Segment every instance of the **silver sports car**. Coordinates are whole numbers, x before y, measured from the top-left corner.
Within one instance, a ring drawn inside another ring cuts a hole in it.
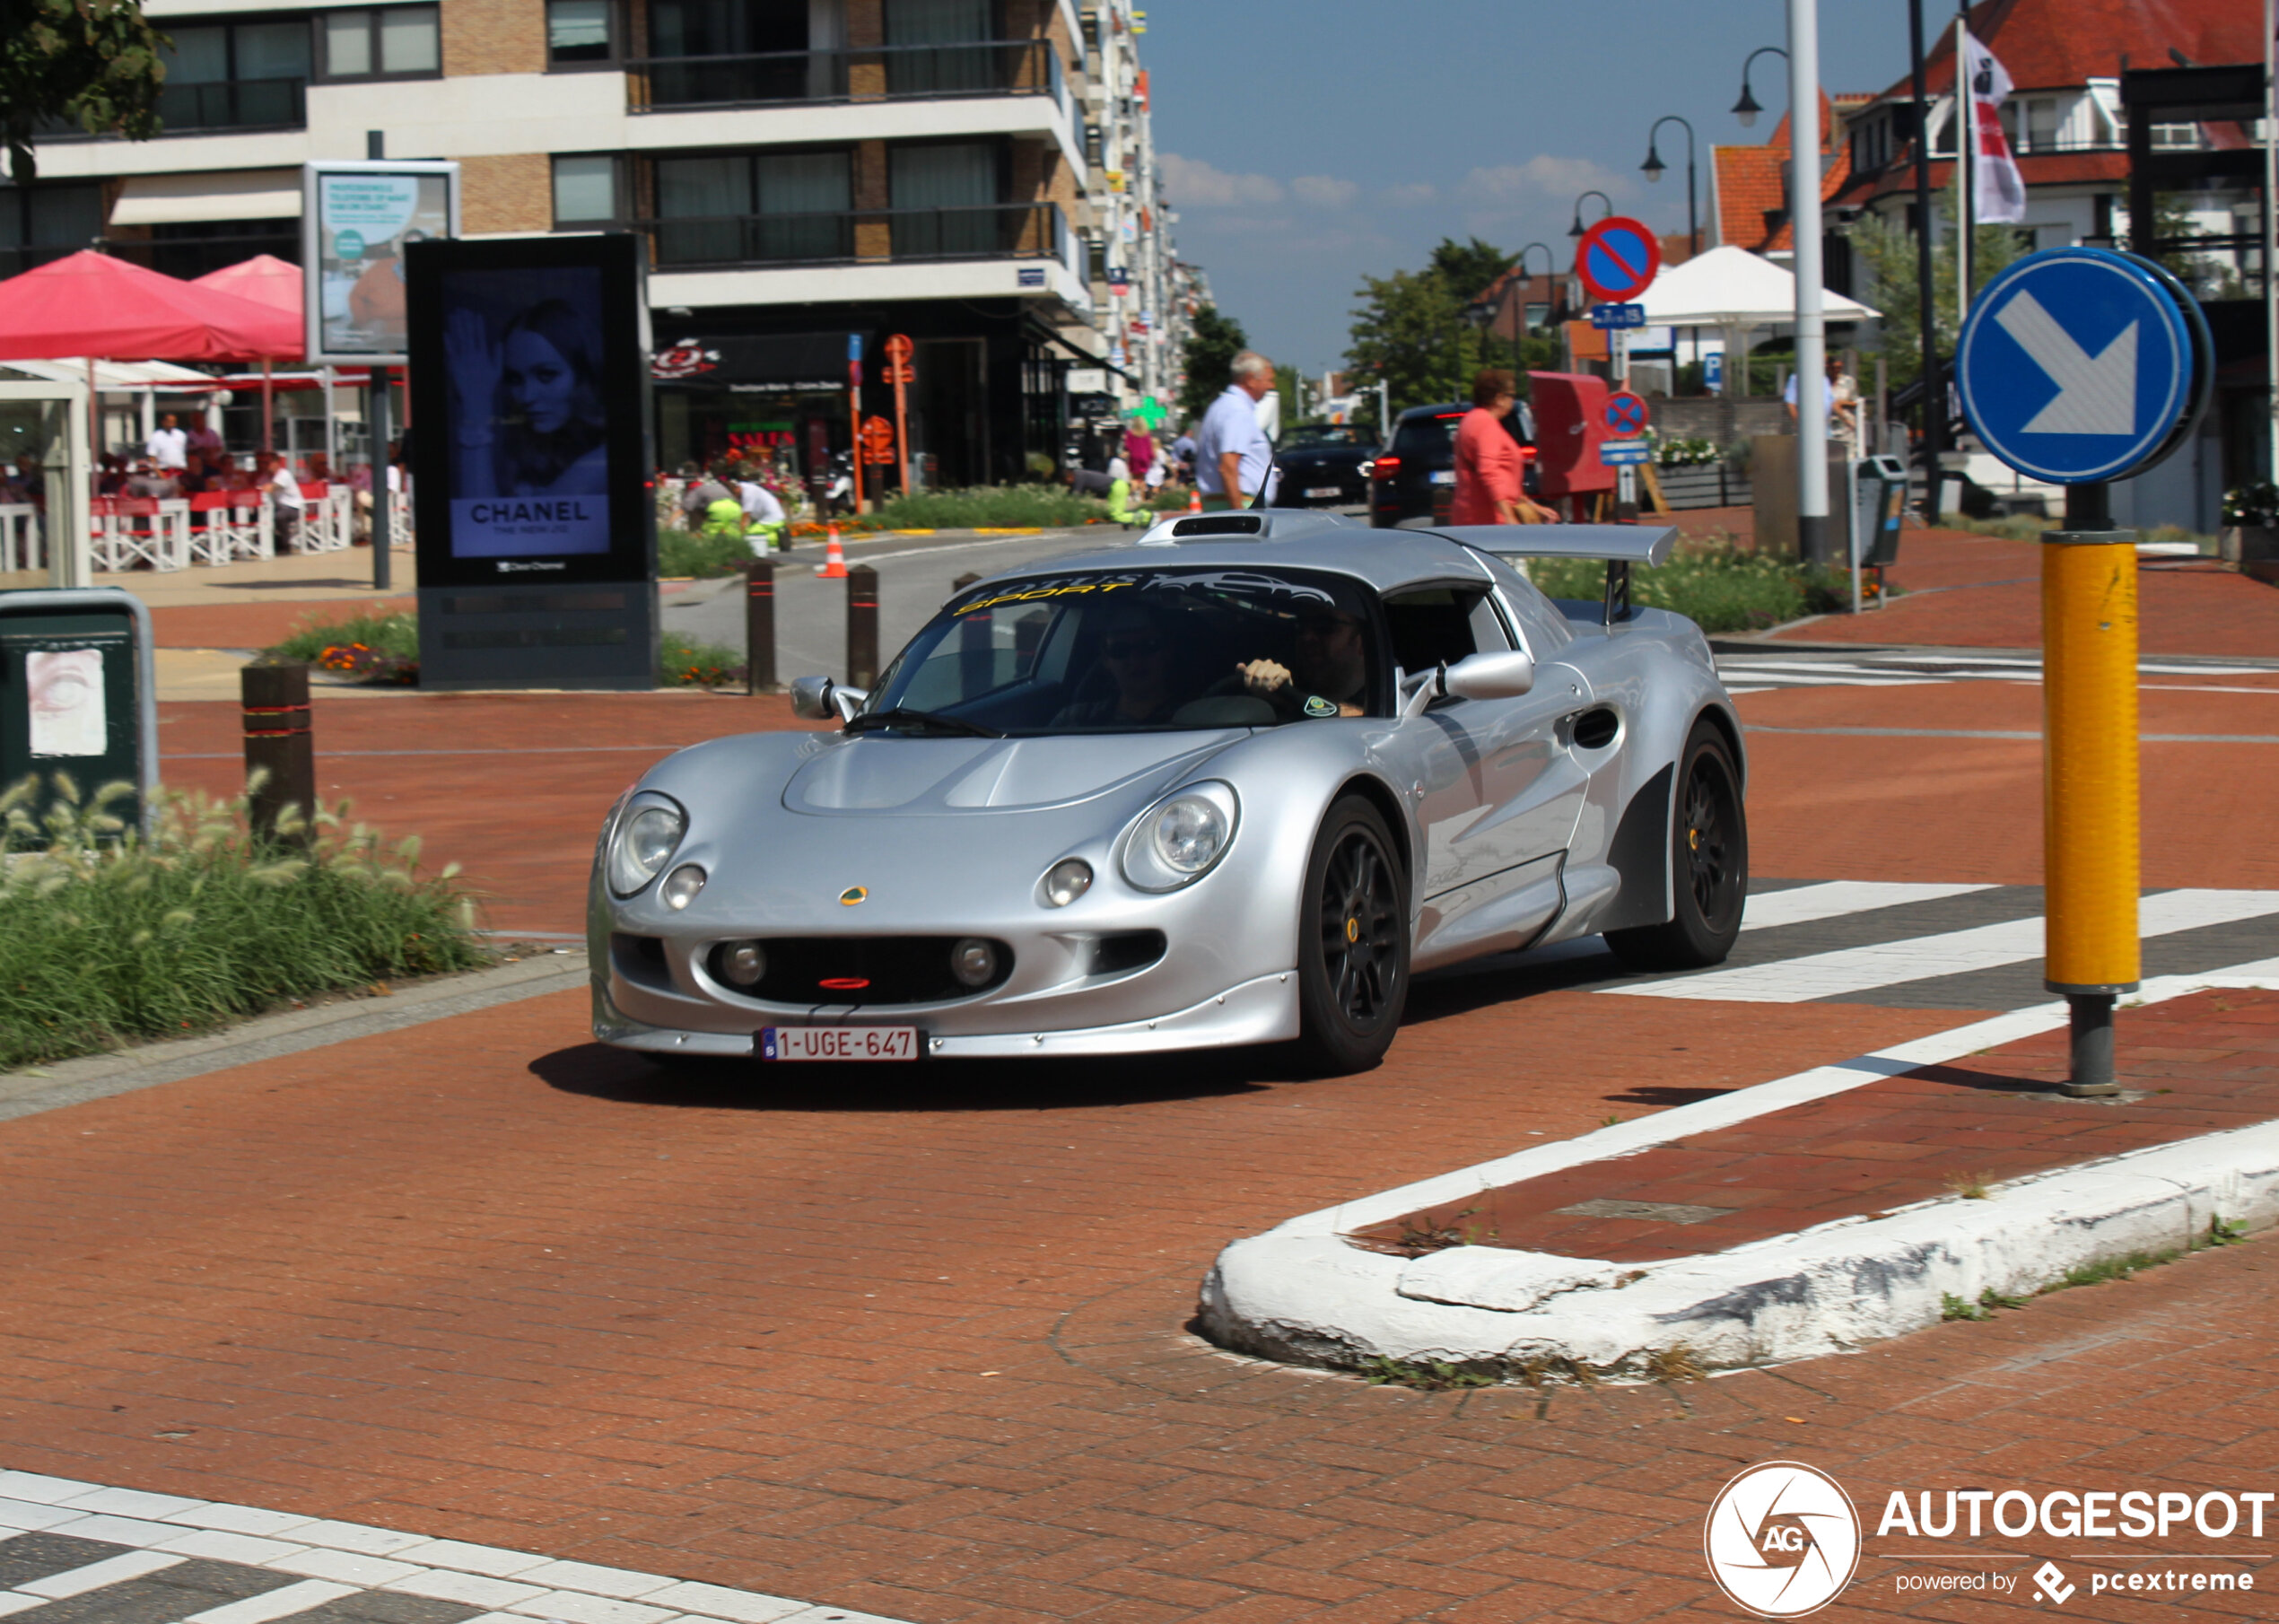
[[[1678,968],[1722,961],[1739,930],[1748,879],[1741,726],[1693,623],[1628,603],[1629,566],[1666,558],[1675,532],[1647,527],[1511,527],[1384,532],[1317,513],[1279,510],[1175,518],[1131,544],[1026,568],[960,591],[865,692],[805,677],[792,686],[799,713],[843,720],[837,733],[773,731],[721,738],[670,755],[623,796],[603,825],[589,893],[595,1033],[602,1041],[654,1052],[818,1061],[1122,1053],[1297,1040],[1322,1070],[1367,1069],[1392,1043],[1412,974],[1471,957],[1599,933],[1634,965]],[[1608,560],[1606,593],[1590,602],[1547,599],[1510,560],[1554,555]]]

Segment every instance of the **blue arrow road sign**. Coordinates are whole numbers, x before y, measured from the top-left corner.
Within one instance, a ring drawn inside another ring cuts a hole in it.
[[[1960,336],[1955,368],[1965,416],[1990,453],[2018,471],[2056,484],[2081,484],[2124,477],[2157,461],[2174,445],[2176,430],[2195,414],[2207,382],[2196,309],[2159,266],[2111,250],[2077,247],[2047,250],[2014,262],[1978,295]]]

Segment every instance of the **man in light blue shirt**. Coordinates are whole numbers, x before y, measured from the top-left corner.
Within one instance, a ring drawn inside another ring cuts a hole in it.
[[[1207,511],[1245,507],[1250,498],[1263,490],[1270,502],[1270,471],[1272,465],[1272,446],[1258,419],[1257,403],[1275,387],[1275,370],[1270,359],[1247,349],[1233,358],[1230,384],[1209,407],[1197,435],[1195,476]]]

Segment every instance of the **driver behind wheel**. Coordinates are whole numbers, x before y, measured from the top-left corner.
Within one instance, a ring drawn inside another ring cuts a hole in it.
[[[1367,661],[1364,623],[1359,616],[1328,605],[1309,605],[1299,612],[1291,667],[1267,657],[1237,663],[1240,691],[1265,701],[1289,715],[1358,717],[1366,714]]]

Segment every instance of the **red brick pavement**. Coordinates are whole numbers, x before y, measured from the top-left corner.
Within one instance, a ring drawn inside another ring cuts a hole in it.
[[[307,599],[162,607],[152,609],[155,645],[162,648],[259,650],[274,645],[301,626],[336,624],[354,617],[415,610],[416,598],[405,595],[380,599]],[[327,584],[294,582],[294,586]]]
[[[1414,1251],[1416,1237],[1473,1234],[1498,1246],[1629,1263],[1708,1253],[1838,1219],[1953,1196],[1964,1180],[1986,1184],[2279,1118],[2279,993],[2213,990],[2130,1012],[2118,1078],[2137,1098],[2070,1102],[2050,1092],[2068,1076],[2067,1039],[2062,1028],[1985,1052],[1968,1061],[1925,1068],[1607,1162],[1583,1165],[1370,1227],[1359,1235],[1392,1250]],[[1596,1199],[1718,1209],[1717,1215],[1692,1220],[1577,1215],[1564,1209]]]

